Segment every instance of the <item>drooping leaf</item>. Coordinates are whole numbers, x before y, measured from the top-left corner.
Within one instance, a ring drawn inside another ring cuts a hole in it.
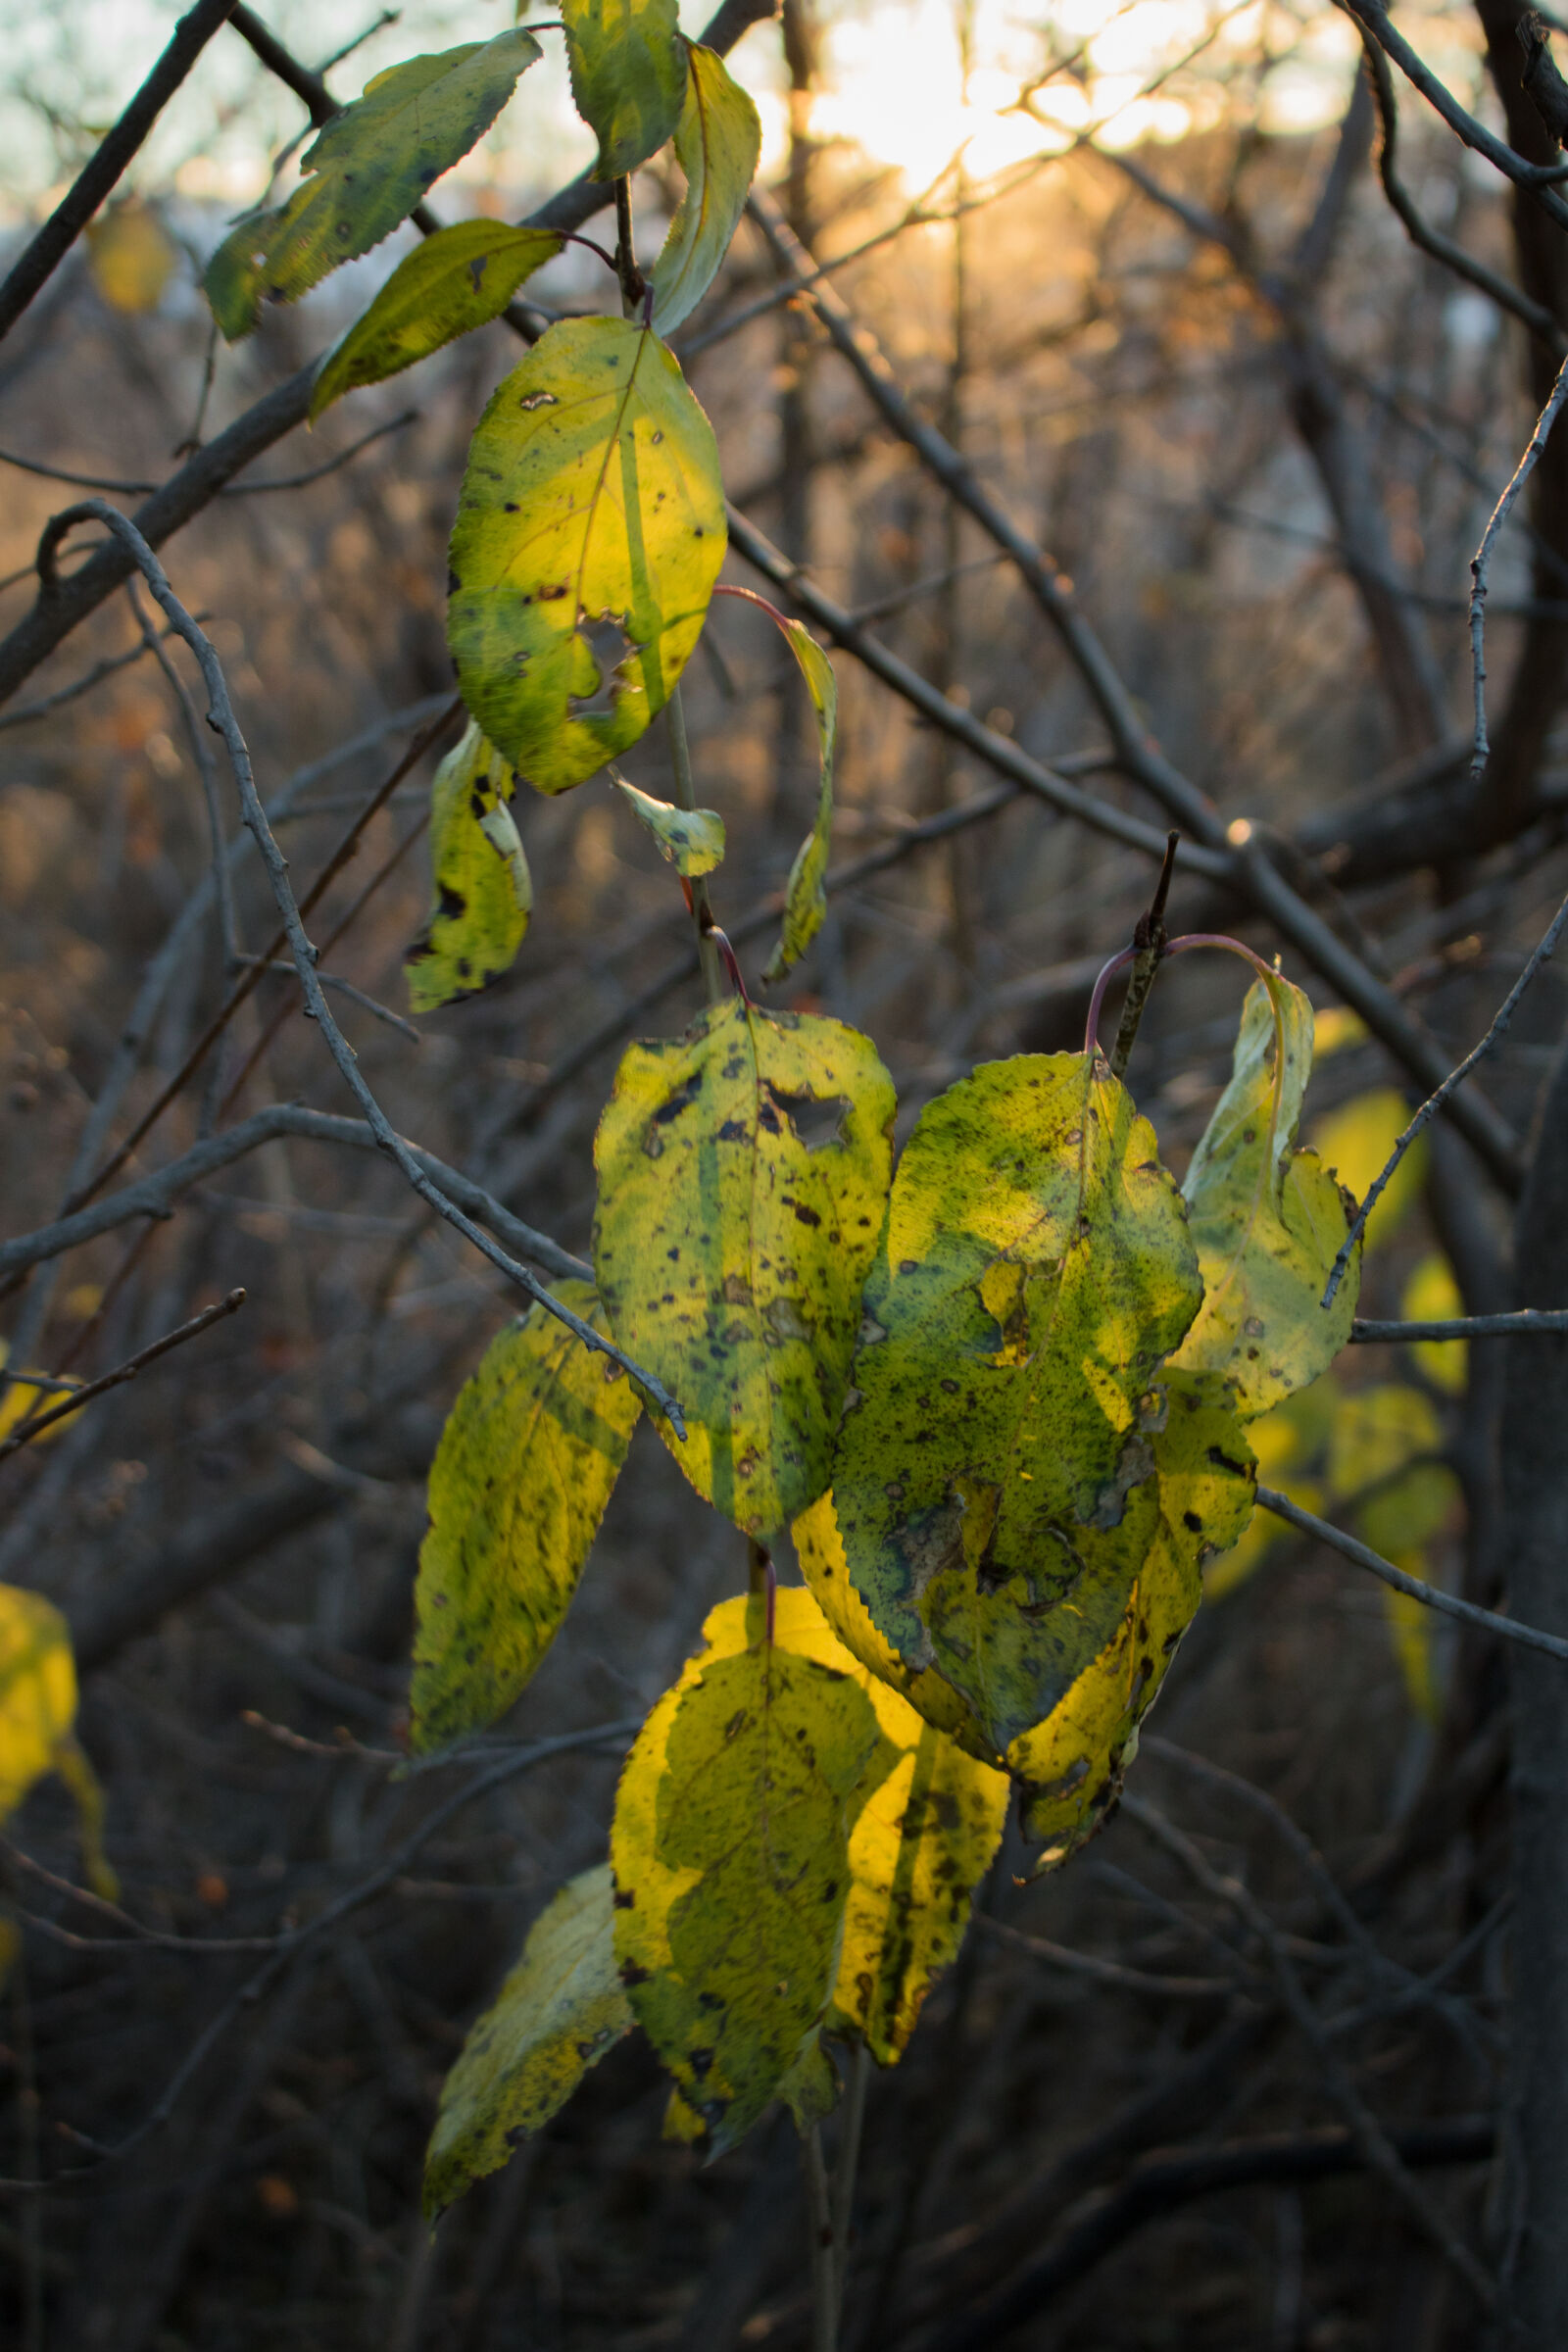
[[[1200,1564],[1207,1554],[1226,1552],[1244,1535],[1254,1508],[1255,1463],[1222,1378],[1166,1367],[1158,1380],[1165,1415],[1152,1442],[1158,1514],[1152,1542],[1128,1588],[1122,1615],[1109,1640],[1044,1722],[1013,1741],[1006,1754],[1007,1767],[1023,1785],[1022,1824],[1025,1838],[1044,1846],[1032,1875],[1059,1866],[1096,1832],[1120,1790],[1126,1767],[1136,1752],[1138,1726],[1152,1702],[1201,1597]]]
[[[1463,1316],[1464,1303],[1452,1268],[1442,1252],[1431,1252],[1411,1271],[1400,1297],[1400,1316],[1408,1320],[1450,1320]],[[1436,1341],[1416,1342],[1411,1348],[1412,1357],[1432,1384],[1450,1396],[1463,1395],[1468,1380],[1468,1342]]]
[[[555,324],[493,395],[471,443],[452,540],[448,632],[465,701],[488,736],[536,788],[552,794],[576,785],[636,741],[665,703],[697,642],[727,543],[723,496],[713,432],[669,352],[652,332],[620,320],[588,318]]]
[[[761,128],[756,106],[714,51],[696,43],[687,45],[689,72],[683,111],[674,139],[676,157],[687,183],[653,274],[656,330],[666,336],[683,323],[710,285],[724,258],[745,206],[760,151]]]
[[[687,86],[687,45],[677,32],[678,0],[564,0],[563,8],[571,90],[576,109],[600,140],[593,177],[606,182],[635,171],[673,135],[682,118]]]
[[[1346,1200],[1332,1174],[1313,1154],[1293,1148],[1312,1057],[1313,1012],[1307,996],[1276,974],[1251,986],[1244,1005],[1231,1078],[1194,1155],[1184,1186],[1204,1287],[1203,1304],[1175,1360],[1186,1368],[1217,1370],[1232,1380],[1244,1418],[1263,1412],[1316,1378],[1348,1342],[1359,1284],[1359,1251],[1353,1256],[1329,1310],[1319,1300],[1349,1225]]]
[[[709,1619],[710,1651],[693,1663],[648,1716],[621,1776],[612,1836],[617,1958],[634,2012],[690,2108],[705,2120],[715,2153],[735,2144],[785,2087],[808,2100],[820,2075],[811,2054],[836,1983],[850,1876],[849,1809],[881,1738],[872,1704],[852,1677],[766,1640],[761,1603],[730,1602]],[[743,1627],[748,1646],[730,1646]]]
[[[154,208],[132,195],[109,206],[86,229],[89,273],[100,296],[111,309],[124,316],[144,316],[156,311],[169,282],[179,263],[179,251]]]
[[[411,1745],[422,1753],[493,1721],[514,1703],[536,1670],[564,1617],[622,1463],[640,1408],[631,1381],[604,1355],[588,1351],[558,1319],[538,1304],[495,1339],[450,1413],[431,1468],[428,1496],[430,1524],[421,1548],[416,1594],[417,1622],[411,1699]],[[563,1282],[553,1292],[579,1315],[605,1328],[596,1296],[586,1283]]]
[[[314,387],[310,411],[312,422],[348,391],[384,380],[502,315],[520,283],[562,250],[563,239],[552,232],[479,218],[445,228],[427,238],[399,264],[367,311],[348,329],[326,357]]]
[[[520,1960],[507,1978],[496,2002],[476,2021],[444,2085],[424,2170],[423,2210],[432,2221],[475,2181],[507,2164],[521,2136],[539,2131],[562,2106],[585,2074],[634,2024],[614,1959],[612,1873],[608,1862],[577,1876],[563,1887],[530,1929]]]
[[[1363,1093],[1313,1122],[1308,1141],[1322,1161],[1360,1201],[1388,1161],[1396,1140],[1409,1121],[1411,1106],[1396,1089],[1382,1088]],[[1368,1219],[1364,1246],[1373,1249],[1391,1240],[1420,1197],[1425,1184],[1429,1157],[1428,1138],[1422,1134],[1407,1151]]]
[[[781,937],[761,977],[770,984],[780,980],[815,938],[827,911],[824,881],[830,850],[833,809],[833,762],[836,733],[836,679],[826,655],[800,622],[789,619],[783,628],[803,673],[816,712],[820,757],[818,807],[812,828],[797,854],[789,873]]]
[[[1176,1187],[1158,1161],[1152,1132],[1102,1063],[1078,1054],[985,1064],[927,1107],[904,1151],[865,1292],[862,1331],[833,1466],[834,1504],[851,1577],[878,1630],[910,1668],[935,1668],[962,1697],[994,1756],[1047,1716],[1111,1638],[1159,1522],[1152,1442],[1165,1415],[1153,1377],[1192,1320],[1200,1297],[1197,1266]]]
[[[735,1000],[703,1014],[683,1039],[628,1048],[595,1140],[600,1192],[593,1248],[599,1288],[616,1342],[681,1397],[690,1436],[670,1450],[697,1491],[750,1534],[767,1536],[825,1491],[832,1442],[888,1178],[894,1088],[867,1039],[827,1017],[765,1014]]]
[[[714,810],[702,808],[687,810],[650,797],[615,774],[612,781],[643,825],[654,838],[665,858],[674,863],[679,873],[688,878],[702,876],[715,869],[724,858],[725,830],[722,817]]]
[[[459,745],[442,761],[433,780],[430,829],[433,898],[425,929],[409,951],[404,966],[413,1009],[424,1012],[482,990],[512,965],[527,930],[532,902],[531,876],[508,800],[518,779],[472,721]]]
[[[484,41],[412,59],[370,79],[358,100],[327,122],[301,160],[302,183],[282,207],[250,215],[236,225],[214,255],[204,281],[214,315],[228,341],[236,341],[255,328],[263,300],[294,302],[340,265],[371,249],[415,210],[436,180],[474,146],[507,102],[520,74],[543,54],[530,33],[514,27]]]

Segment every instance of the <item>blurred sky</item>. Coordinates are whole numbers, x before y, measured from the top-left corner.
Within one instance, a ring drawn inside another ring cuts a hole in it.
[[[1226,68],[1255,55],[1263,29],[1273,51],[1296,50],[1267,76],[1264,119],[1277,130],[1315,128],[1342,109],[1354,60],[1353,28],[1334,7],[1307,0],[1291,10],[1267,0],[977,0],[968,109],[960,87],[955,0],[824,0],[824,85],[812,125],[819,135],[852,137],[871,158],[900,168],[912,190],[926,185],[967,138],[969,171],[981,177],[1057,144],[1093,121],[1110,143],[1175,137],[1222,107]],[[0,204],[9,220],[36,211],[62,185],[147,70],[178,14],[174,0],[0,0]],[[215,38],[138,163],[131,181],[229,212],[256,200],[266,184],[270,158],[300,129],[300,106],[262,71],[239,36],[225,32]],[[560,34],[546,33],[544,62],[526,74],[512,104],[475,155],[445,185],[448,214],[485,207],[503,210],[554,185],[591,157],[592,144],[569,106]],[[491,35],[512,20],[509,0],[406,0],[396,23],[374,32],[333,75],[333,87],[352,97],[372,74],[419,51]],[[317,65],[376,21],[375,0],[263,0],[262,13],[299,57]],[[749,33],[732,62],[761,106],[770,151],[783,144],[782,70],[776,25]],[[1082,75],[1041,95],[1058,129],[1005,112],[1053,45],[1057,56],[1082,52]],[[1205,43],[1207,99],[1189,76],[1178,89],[1143,95],[1151,78]],[[710,0],[683,0],[683,28],[700,31]]]

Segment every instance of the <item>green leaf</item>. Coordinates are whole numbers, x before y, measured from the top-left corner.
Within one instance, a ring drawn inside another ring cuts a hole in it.
[[[1204,1285],[1204,1302],[1175,1361],[1186,1367],[1220,1371],[1233,1382],[1243,1417],[1258,1415],[1317,1378],[1348,1342],[1359,1286],[1359,1249],[1328,1311],[1319,1304],[1332,1265],[1349,1228],[1346,1200],[1332,1175],[1312,1153],[1293,1149],[1312,1057],[1313,1012],[1306,995],[1276,975],[1251,987],[1244,1004],[1231,1078],[1194,1155],[1183,1189]]]
[[[683,1039],[628,1048],[595,1140],[600,1191],[593,1247],[599,1286],[616,1342],[682,1398],[690,1436],[670,1450],[695,1488],[747,1533],[762,1537],[781,1527],[827,1488],[830,1450],[858,1319],[861,1283],[875,1245],[891,1159],[892,1083],[866,1038],[827,1017],[767,1014],[734,1000],[702,1015]]]
[[[1138,1724],[1153,1700],[1201,1596],[1200,1563],[1236,1544],[1252,1518],[1256,1465],[1224,1382],[1216,1374],[1184,1372],[1168,1365],[1159,1378],[1164,1416],[1152,1441],[1157,1512],[1152,1540],[1126,1591],[1124,1606],[1109,1639],[1044,1722],[1011,1742],[1006,1765],[1023,1786],[1022,1829],[1027,1839],[1044,1847],[1031,1876],[1057,1867],[1096,1833],[1120,1790],[1124,1771],[1136,1752]]]
[[[674,863],[682,877],[700,877],[715,869],[725,854],[725,830],[722,817],[713,809],[683,809],[644,794],[618,775],[612,775],[613,783],[659,846],[663,857]]]
[[[687,88],[686,45],[677,32],[678,0],[564,0],[563,11],[572,96],[578,112],[600,139],[593,178],[607,182],[633,172],[671,137],[681,121]]]
[[[346,392],[383,380],[411,367],[443,346],[498,318],[525,278],[562,250],[563,239],[554,233],[483,219],[461,222],[429,236],[398,265],[364,315],[351,326],[327,356],[315,383],[309,415],[312,422]]]
[[[687,44],[690,71],[683,111],[675,136],[675,155],[688,183],[653,273],[655,296],[654,325],[661,334],[671,334],[697,307],[720,268],[745,205],[760,153],[761,127],[756,106],[715,52],[700,44]]]
[[[935,1668],[966,1701],[993,1756],[1048,1714],[1111,1637],[1159,1520],[1152,1442],[1165,1415],[1152,1379],[1199,1307],[1200,1284],[1180,1198],[1127,1091],[1092,1056],[1056,1054],[984,1065],[926,1107],[904,1152],[864,1297],[865,1317],[833,1468],[834,1502],[851,1575],[877,1628],[910,1668]]]
[[[785,621],[784,631],[801,668],[816,711],[820,756],[819,801],[812,829],[797,853],[789,874],[781,938],[761,977],[770,984],[780,980],[815,938],[827,911],[824,880],[830,849],[833,812],[833,769],[837,708],[836,681],[827,656],[799,621]]]
[[[433,898],[425,928],[407,954],[405,969],[413,1010],[423,1012],[482,990],[512,965],[527,930],[532,902],[531,876],[508,800],[517,778],[471,721],[459,745],[441,762],[433,782],[430,821]]]
[[[608,1862],[579,1875],[563,1887],[530,1929],[520,1960],[507,1978],[497,2001],[476,2022],[446,2081],[426,2159],[423,2188],[424,2212],[432,2222],[476,2180],[506,2166],[521,2136],[539,2131],[569,2097],[586,2072],[631,2029],[634,2021],[613,1958],[612,1876]]]
[[[710,1645],[647,1718],[622,1774],[612,1836],[616,1954],[633,2010],[687,2103],[707,2124],[715,2153],[735,2144],[785,2087],[805,2102],[821,2080],[810,2054],[835,1986],[851,1874],[848,1845],[851,1803],[882,1740],[872,1705],[852,1678],[765,1639],[762,1604],[735,1600],[714,1611],[704,1631]]]
[[[371,249],[414,211],[433,182],[473,147],[510,98],[518,76],[543,54],[530,33],[515,27],[485,41],[415,58],[372,78],[359,99],[329,122],[301,159],[302,184],[282,207],[253,214],[239,222],[214,255],[204,281],[214,316],[228,341],[238,340],[255,328],[263,300],[294,302],[338,266]]]
[[[623,1460],[640,1407],[632,1383],[607,1357],[589,1352],[556,1317],[538,1304],[496,1338],[449,1414],[429,1476],[429,1527],[421,1548],[416,1597],[417,1621],[411,1701],[411,1745],[421,1753],[490,1723],[507,1710],[530,1681],[565,1615]],[[553,1287],[555,1296],[602,1331],[603,1315],[590,1285],[565,1281]]]
[[[723,495],[713,432],[668,350],[651,332],[620,320],[593,318],[557,323],[493,394],[470,446],[452,541],[448,634],[466,703],[490,738],[538,790],[554,794],[577,784],[635,742],[666,702],[697,641],[727,545]]]

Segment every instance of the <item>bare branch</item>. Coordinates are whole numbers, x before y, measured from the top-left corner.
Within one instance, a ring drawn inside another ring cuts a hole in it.
[[[233,1313],[246,1302],[246,1290],[236,1287],[223,1300],[206,1308],[116,1368],[74,1391],[46,1410],[35,1409],[15,1426],[0,1443],[0,1462],[103,1393],[131,1380],[149,1364]]]

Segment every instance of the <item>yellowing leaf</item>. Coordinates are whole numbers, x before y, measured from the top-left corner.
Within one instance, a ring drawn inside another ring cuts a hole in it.
[[[1201,1294],[1177,1188],[1158,1161],[1152,1132],[1103,1063],[1076,1054],[986,1064],[927,1106],[904,1152],[864,1296],[864,1322],[833,1467],[834,1504],[851,1576],[878,1629],[910,1668],[934,1667],[962,1696],[995,1755],[1047,1716],[1111,1637],[1158,1523],[1152,1442],[1166,1413],[1153,1377],[1192,1320]]]
[[[819,801],[812,830],[798,851],[788,877],[782,934],[762,976],[767,983],[778,982],[806,951],[818,932],[827,910],[824,879],[830,851],[833,810],[833,764],[836,731],[836,679],[826,655],[800,622],[789,620],[783,628],[803,673],[816,712],[820,758]]]
[[[1032,1876],[1060,1865],[1097,1831],[1120,1790],[1124,1771],[1136,1752],[1138,1725],[1154,1698],[1201,1596],[1200,1564],[1206,1553],[1228,1551],[1244,1534],[1254,1511],[1255,1464],[1220,1376],[1166,1368],[1160,1382],[1165,1417],[1153,1440],[1157,1516],[1151,1544],[1131,1583],[1121,1617],[1110,1639],[1044,1722],[1015,1740],[1006,1750],[1007,1769],[1023,1784],[1022,1825],[1025,1838],[1044,1846]]]
[[[1409,1385],[1388,1383],[1357,1390],[1345,1395],[1331,1430],[1328,1457],[1328,1484],[1336,1500],[1351,1498],[1400,1470],[1416,1456],[1439,1451],[1442,1446],[1442,1428],[1435,1406],[1425,1394]]]
[[[881,1737],[872,1705],[853,1678],[765,1640],[760,1605],[727,1604],[729,1636],[746,1624],[750,1646],[698,1659],[650,1713],[621,1776],[612,1838],[616,1956],[633,2010],[689,2106],[705,2120],[716,2153],[736,2142],[788,2083],[797,2096],[836,1982],[850,1875],[849,1808]],[[709,1628],[721,1631],[726,1612],[717,1611]]]
[[[111,309],[128,317],[155,312],[179,260],[178,250],[154,210],[132,196],[113,205],[89,223],[86,232],[89,272],[100,296]]]
[[[59,1610],[39,1593],[10,1586],[0,1586],[0,1822],[16,1810],[37,1780],[56,1767],[59,1749],[72,1731],[76,1709],[76,1679],[68,1624]]]
[[[563,239],[554,233],[478,218],[450,226],[425,239],[398,265],[364,315],[353,323],[325,359],[314,388],[310,411],[312,422],[347,391],[384,380],[500,316],[523,280],[562,250]]]
[[[687,877],[698,877],[714,870],[724,858],[725,830],[722,818],[711,809],[683,809],[646,795],[619,776],[612,775],[615,786],[667,859],[674,863],[678,872]]]
[[[515,27],[492,38],[407,61],[369,80],[360,99],[327,122],[301,160],[303,182],[283,207],[251,215],[237,224],[213,257],[204,281],[215,317],[228,341],[238,340],[255,328],[263,300],[293,302],[345,261],[370,250],[415,210],[433,182],[471,149],[506,104],[520,74],[543,54],[530,33]]]
[[[1203,1305],[1174,1361],[1185,1367],[1220,1371],[1233,1382],[1243,1417],[1259,1414],[1314,1380],[1348,1342],[1358,1289],[1359,1258],[1352,1258],[1329,1310],[1321,1308],[1322,1293],[1349,1226],[1345,1200],[1331,1174],[1310,1155],[1293,1149],[1312,1058],[1313,1013],[1305,994],[1277,976],[1251,986],[1244,1005],[1231,1078],[1196,1152],[1184,1184],[1204,1288]]]
[[[1464,1315],[1463,1300],[1451,1267],[1442,1252],[1432,1252],[1422,1259],[1409,1276],[1400,1298],[1400,1317],[1414,1321],[1451,1320]],[[1468,1342],[1431,1341],[1413,1343],[1411,1354],[1432,1383],[1449,1395],[1463,1395],[1468,1379]]]
[[[683,112],[675,135],[675,154],[687,184],[653,274],[655,297],[654,325],[663,336],[672,333],[696,308],[718,270],[744,208],[760,152],[761,128],[756,106],[715,52],[699,44],[687,44],[689,72]]]
[[[723,497],[713,432],[669,352],[652,332],[620,320],[585,318],[555,324],[493,395],[471,443],[452,540],[448,634],[465,701],[489,738],[537,789],[554,794],[579,783],[636,741],[665,703],[697,642],[727,543]]]
[[[564,0],[563,8],[572,98],[579,114],[595,132],[601,144],[592,176],[603,182],[631,172],[669,139],[681,122],[687,87],[686,45],[677,33],[677,0]]]
[[[1359,1202],[1385,1165],[1399,1135],[1409,1122],[1410,1110],[1403,1097],[1391,1088],[1366,1092],[1314,1122],[1308,1140],[1321,1158]],[[1365,1247],[1372,1248],[1391,1239],[1420,1196],[1425,1183],[1429,1148],[1426,1136],[1419,1136],[1406,1152],[1369,1218],[1365,1233]]]
[[[893,1084],[865,1037],[827,1017],[774,1015],[733,1001],[704,1013],[683,1039],[627,1049],[595,1141],[600,1192],[593,1248],[599,1287],[616,1343],[681,1397],[690,1435],[670,1450],[696,1490],[749,1534],[767,1536],[821,1494],[889,1173]]]
[[[460,744],[441,762],[433,783],[430,823],[433,899],[425,929],[409,952],[404,965],[413,1010],[426,1011],[481,990],[511,966],[526,933],[532,902],[532,880],[508,799],[517,779],[472,721]]]
[[[451,1410],[430,1473],[428,1529],[418,1562],[411,1743],[426,1751],[497,1719],[527,1686],[565,1615],[619,1470],[640,1409],[631,1382],[603,1355],[589,1352],[556,1317],[537,1304],[496,1338]],[[553,1294],[601,1330],[603,1317],[590,1285],[564,1281]]]
[[[1361,1016],[1350,1007],[1342,1005],[1319,1010],[1315,1016],[1313,1047],[1314,1063],[1320,1063],[1334,1055],[1368,1042],[1370,1034]]]
[[[633,2019],[614,1962],[612,1874],[608,1863],[580,1874],[561,1889],[528,1933],[521,1959],[509,1975],[494,2005],[476,2022],[445,2082],[424,2170],[423,2210],[432,2221],[476,2180],[506,2165],[520,2137],[540,2130],[566,2100],[590,2067],[632,2028]]]

